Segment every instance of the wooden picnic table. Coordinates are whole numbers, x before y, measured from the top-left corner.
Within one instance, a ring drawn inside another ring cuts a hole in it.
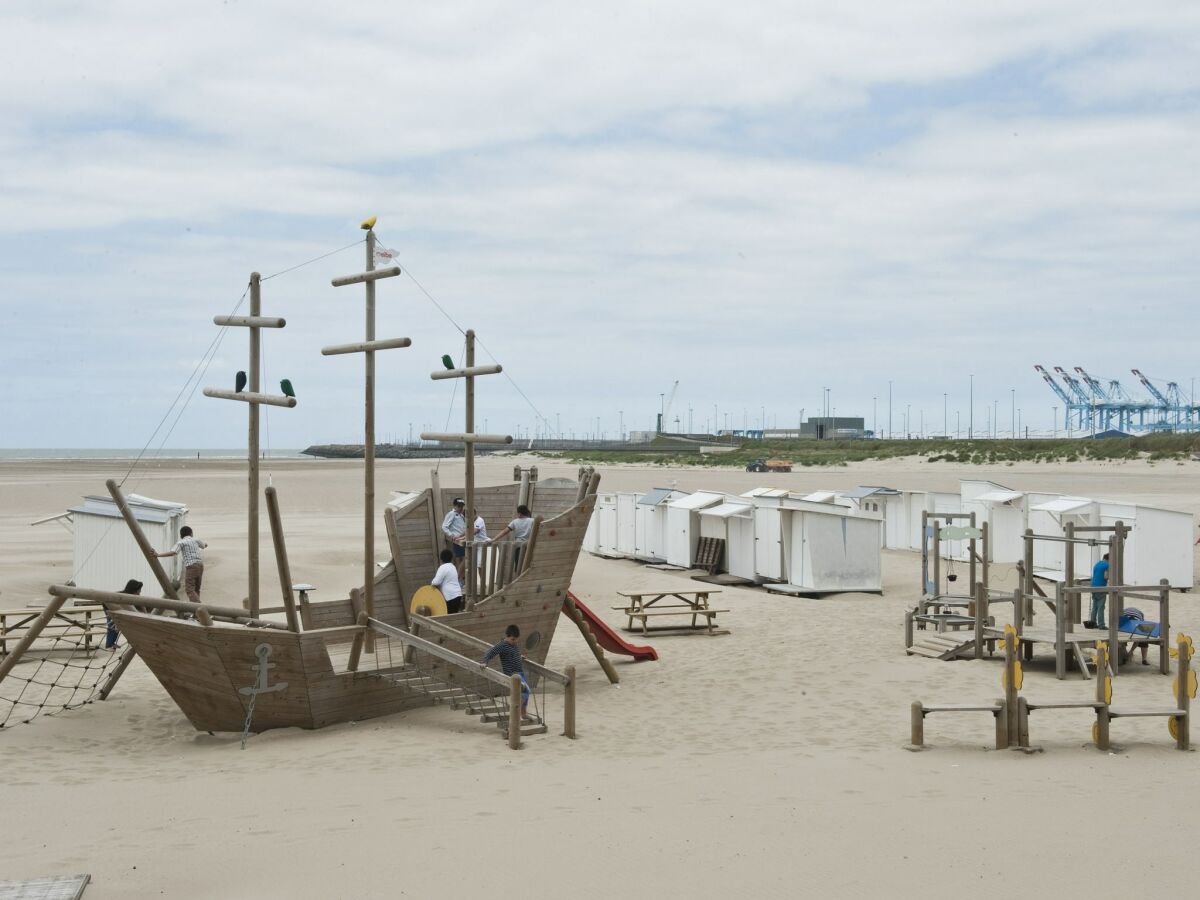
[[[729,633],[726,629],[716,629],[716,619],[717,613],[728,613],[728,609],[713,609],[709,604],[710,595],[720,593],[719,589],[683,590],[668,588],[659,590],[617,591],[618,595],[627,598],[628,604],[613,608],[623,612],[629,618],[624,630],[635,631],[634,619],[640,620],[640,632],[674,630],[699,631],[712,635]],[[691,624],[648,626],[648,618],[659,616],[691,616]]]

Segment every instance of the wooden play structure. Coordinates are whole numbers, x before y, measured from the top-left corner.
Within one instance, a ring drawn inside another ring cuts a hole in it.
[[[21,705],[66,707],[107,697],[134,655],[139,655],[197,730],[250,733],[285,727],[317,728],[442,703],[494,724],[515,749],[523,736],[546,731],[546,685],[561,688],[564,736],[576,737],[574,668],[559,673],[545,666],[546,655],[564,607],[584,632],[599,660],[604,653],[568,590],[598,490],[599,475],[582,469],[577,481],[538,487],[534,530],[524,546],[467,541],[466,611],[433,617],[409,610],[418,588],[429,584],[442,549],[441,514],[459,488],[442,490],[435,471],[430,488],[388,505],[383,518],[391,559],[376,569],[374,493],[375,352],[410,346],[409,338],[375,339],[375,282],[401,274],[399,267],[375,270],[374,219],[364,221],[367,266],[364,272],[332,280],[333,287],[363,283],[366,290],[366,333],[362,342],[324,347],[323,356],[363,353],[366,360],[363,583],[343,598],[314,602],[312,585],[294,585],[278,492],[265,490],[282,606],[264,607],[258,594],[258,410],[260,405],[295,407],[295,397],[261,393],[259,329],[284,327],[285,321],[260,314],[261,276],[250,276],[250,316],[220,316],[215,323],[249,328],[250,356],[247,390],[206,389],[206,396],[249,403],[249,592],[246,606],[181,600],[131,511],[119,483],[109,479],[107,488],[150,567],[162,597],[136,596],[57,583],[49,588],[50,599],[0,663],[0,728]],[[466,430],[455,434],[424,434],[423,439],[461,441],[466,448],[466,509],[508,521],[519,502],[530,502],[535,473],[518,471],[519,484],[480,488],[475,482],[474,443],[510,443],[509,436],[475,434],[475,377],[500,372],[500,366],[475,366],[475,332],[465,329],[465,367],[436,370],[431,379],[466,379]],[[73,609],[71,600],[102,606],[119,626],[125,649],[92,666],[94,630],[74,644],[84,663],[67,664],[37,701],[23,699],[32,686],[44,684],[47,653],[33,654],[32,645]],[[521,681],[479,664],[480,656],[503,636],[507,625],[519,626],[524,667],[532,693],[528,718],[521,718]],[[62,702],[52,694],[61,686],[75,699]],[[73,668],[87,672],[72,689]],[[31,662],[33,669],[22,675],[22,662]],[[264,617],[282,612],[283,621]]]
[[[1153,585],[1123,584],[1125,549],[1130,530],[1123,522],[1096,526],[1076,526],[1068,521],[1065,536],[1036,534],[1028,528],[1024,534],[1024,558],[1016,563],[1020,586],[1012,592],[999,592],[989,586],[989,533],[986,521],[980,529],[943,527],[940,520],[966,519],[972,523],[975,513],[925,515],[922,576],[923,593],[917,607],[905,615],[905,644],[907,653],[945,660],[991,656],[1006,626],[997,624],[991,609],[1000,602],[1011,606],[1013,625],[1020,637],[1023,659],[1032,660],[1038,646],[1048,647],[1055,656],[1056,676],[1062,680],[1073,662],[1085,679],[1091,677],[1085,657],[1102,641],[1118,651],[1111,667],[1116,674],[1133,646],[1143,644],[1159,647],[1159,672],[1169,673],[1171,586],[1165,580]],[[1036,541],[1067,544],[1065,580],[1048,593],[1032,575]],[[1103,548],[1110,556],[1109,585],[1096,588],[1076,578],[1075,547]],[[970,585],[965,591],[943,578],[941,541],[966,539]],[[1121,624],[1127,599],[1153,605],[1158,619],[1148,631],[1121,631]],[[1087,594],[1106,594],[1109,621],[1105,630],[1082,628],[1083,595]],[[1051,626],[1037,626],[1037,607],[1044,606],[1054,618]]]
[[[904,628],[906,653],[944,660],[981,657],[984,649],[984,629],[995,624],[990,612],[991,604],[1011,601],[1011,596],[994,591],[990,586],[990,533],[987,521],[976,527],[976,513],[931,513],[923,511],[921,515],[921,597],[916,607],[905,614]],[[958,585],[953,551],[941,549],[951,542],[965,543],[967,581],[965,585]]]
[[[928,749],[924,740],[924,720],[928,715],[942,713],[989,712],[995,720],[995,749],[1036,750],[1030,743],[1029,718],[1032,713],[1051,710],[1091,710],[1095,716],[1090,739],[1099,750],[1110,750],[1110,727],[1112,720],[1121,718],[1160,717],[1167,719],[1169,732],[1179,750],[1190,750],[1190,702],[1197,694],[1197,676],[1191,665],[1193,646],[1191,638],[1181,634],[1169,654],[1178,660],[1176,677],[1173,681],[1174,706],[1159,708],[1125,708],[1112,706],[1114,668],[1111,663],[1108,644],[1102,640],[1096,646],[1094,656],[1097,673],[1094,699],[1080,702],[1032,702],[1019,694],[1023,684],[1023,669],[1019,658],[1022,639],[1014,626],[1005,626],[997,642],[1004,650],[1004,667],[1001,680],[1005,695],[989,704],[928,706],[915,700],[911,707],[909,750]]]

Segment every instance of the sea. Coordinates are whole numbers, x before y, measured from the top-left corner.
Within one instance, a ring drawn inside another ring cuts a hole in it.
[[[141,455],[143,460],[166,459],[246,459],[246,448],[168,448],[143,450],[139,448],[0,448],[0,460],[132,460]],[[298,449],[272,449],[263,451],[263,459],[309,459]]]

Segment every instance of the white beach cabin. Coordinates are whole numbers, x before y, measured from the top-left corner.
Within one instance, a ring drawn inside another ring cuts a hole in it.
[[[781,504],[789,495],[785,489],[756,488],[742,494],[740,498],[749,500],[753,508],[753,523],[755,550],[754,578],[760,582],[784,582],[784,560]]]
[[[668,518],[668,504],[673,500],[686,496],[684,492],[668,488],[653,488],[637,498],[635,517],[635,558],[649,562],[662,562],[666,560],[667,552]]]
[[[1125,545],[1125,583],[1139,585],[1154,585],[1165,577],[1173,587],[1190,589],[1194,584],[1194,555],[1193,550],[1194,518],[1190,513],[1116,501],[1098,500],[1100,525],[1114,525],[1119,521],[1132,528]],[[1104,548],[1093,548],[1093,562],[1103,556]]]
[[[616,555],[627,558],[636,558],[636,524],[637,502],[640,495],[634,492],[617,492],[616,497]]]
[[[904,496],[901,491],[881,486],[860,486],[839,495],[839,500],[850,507],[856,516],[879,519],[885,524],[880,530],[881,547],[890,547],[904,540],[902,524],[905,520],[904,507]]]
[[[1031,503],[1028,508],[1028,528],[1038,535],[1065,537],[1067,523],[1072,522],[1076,527],[1099,525],[1099,505],[1090,498],[1067,496],[1058,496],[1038,503]],[[1034,541],[1033,573],[1059,582],[1065,578],[1066,552],[1073,552],[1076,577],[1082,577],[1090,572],[1090,567],[1101,554],[1092,553],[1094,549],[1084,544],[1069,545],[1058,541]]]
[[[699,509],[701,537],[719,538],[725,542],[724,571],[733,576],[754,581],[755,575],[753,505],[743,498],[727,497],[723,503]]]
[[[882,588],[882,518],[855,515],[850,508],[789,498],[783,500],[779,509],[782,525],[783,569],[787,587],[776,585],[771,590],[785,590],[789,593],[814,594],[849,592],[880,592]]]
[[[1024,558],[1024,533],[1029,524],[1026,506],[1026,494],[989,481],[962,480],[960,486],[963,513],[976,512],[976,527],[981,527],[985,522],[988,526],[990,562],[1013,563]]]
[[[614,558],[618,556],[617,545],[617,493],[598,493],[592,517],[585,535],[584,548],[592,553],[603,557]]]
[[[159,590],[154,574],[137,545],[115,502],[109,497],[85,496],[82,504],[68,509],[73,535],[73,580],[77,586],[118,592],[131,578],[141,581],[147,594],[157,594]],[[179,529],[186,524],[188,508],[184,503],[154,499],[131,493],[127,498],[128,505],[150,544],[157,552],[171,549],[177,541]],[[174,563],[174,577],[178,577],[178,556],[164,561],[169,571]]]
[[[669,565],[690,569],[693,563],[700,536],[700,521],[699,510],[722,503],[726,499],[724,494],[706,491],[700,491],[668,502],[667,506],[668,528],[666,560]]]

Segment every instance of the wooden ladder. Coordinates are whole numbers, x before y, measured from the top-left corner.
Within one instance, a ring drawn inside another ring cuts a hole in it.
[[[948,632],[940,633],[929,631],[917,631],[914,636],[914,644],[906,649],[908,654],[943,660],[952,660],[961,656],[974,655],[975,640],[973,632]]]

